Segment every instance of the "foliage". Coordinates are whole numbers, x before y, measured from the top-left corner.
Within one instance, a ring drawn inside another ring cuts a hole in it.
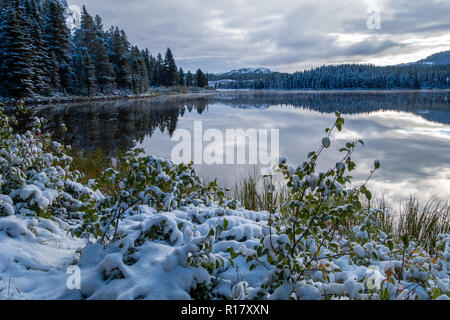
[[[46,136],[40,134],[41,119],[34,119],[31,129],[23,134],[14,134],[12,127],[16,122],[16,117],[6,115],[0,110],[1,125],[0,138],[0,208],[0,215],[22,214],[49,217],[60,214],[75,212],[82,206],[83,202],[99,196],[93,191],[77,182],[82,175],[78,171],[72,172],[68,169],[72,159],[65,154],[65,148],[60,144],[52,141]]]
[[[432,256],[404,235],[401,242],[395,242],[381,231],[379,221],[380,211],[362,206],[361,195],[370,201],[373,197],[366,185],[380,165],[378,161],[374,161],[374,167],[365,183],[359,187],[348,188],[352,178],[347,172],[353,171],[357,165],[352,161],[352,155],[358,144],[364,145],[363,141],[348,142],[340,151],[344,154],[335,167],[325,172],[316,173],[317,160],[324,150],[330,147],[330,136],[335,129],[341,132],[344,120],[337,111],[337,119],[333,126],[325,130],[326,134],[318,151],[308,153],[308,159],[295,168],[287,164],[286,159],[280,159],[279,170],[287,181],[290,193],[280,212],[272,207],[267,233],[253,250],[229,250],[232,259],[242,255],[250,265],[250,270],[262,266],[270,270],[267,276],[258,288],[248,291],[246,297],[251,299],[271,297],[277,299],[302,298],[306,291],[310,296],[333,298],[346,297],[364,299],[375,298],[379,299],[416,298],[415,290],[420,284],[425,287],[428,295],[432,297],[437,287],[436,276],[439,272],[447,272],[446,267],[449,257],[445,255],[448,236],[440,236],[436,249],[437,254]],[[341,285],[336,285],[335,279],[342,269],[336,262],[342,257],[350,259],[350,264],[369,267],[383,261],[389,262],[389,270],[381,270],[386,275],[379,287],[369,286],[366,278],[348,279]]]
[[[206,186],[193,168],[191,164],[186,165],[182,164],[178,165],[174,164],[170,161],[146,155],[142,149],[135,148],[127,152],[124,156],[120,157],[117,169],[107,168],[92,186],[96,189],[100,189],[106,196],[99,201],[95,201],[85,208],[84,222],[82,226],[72,231],[78,236],[87,236],[91,234],[96,237],[101,236],[102,243],[116,239],[119,222],[127,216],[139,213],[139,207],[145,205],[159,211],[169,211],[191,204],[198,205],[202,204],[206,206],[212,205],[214,199],[219,199],[222,204],[225,194],[223,190],[218,189],[215,180]]]

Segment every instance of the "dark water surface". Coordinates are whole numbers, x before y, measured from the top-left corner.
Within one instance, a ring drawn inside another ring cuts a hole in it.
[[[203,129],[216,128],[225,133],[225,129],[276,128],[280,130],[280,153],[288,157],[289,163],[296,165],[304,159],[309,151],[316,150],[320,145],[324,129],[332,124],[335,118],[334,112],[339,109],[347,120],[343,131],[333,136],[331,148],[324,153],[319,165],[324,170],[341,158],[337,151],[348,140],[363,139],[366,145],[353,155],[359,167],[354,174],[356,183],[364,180],[376,159],[381,161],[382,167],[368,186],[379,196],[384,195],[395,203],[408,199],[411,193],[423,202],[433,195],[441,201],[450,200],[450,92],[430,92],[313,92],[309,93],[263,92],[220,92],[213,98],[182,99],[159,102],[153,102],[144,100],[100,103],[54,107],[43,107],[33,111],[48,120],[47,129],[53,132],[56,139],[79,149],[100,148],[111,154],[118,150],[125,150],[137,145],[144,148],[147,152],[160,157],[170,158],[172,148],[178,143],[171,141],[171,136],[176,129],[182,128],[193,132],[194,121],[203,120]],[[251,165],[202,165],[197,168],[205,178],[218,178],[222,185],[231,185],[245,173],[253,170]],[[69,130],[64,136],[59,129],[63,122]]]

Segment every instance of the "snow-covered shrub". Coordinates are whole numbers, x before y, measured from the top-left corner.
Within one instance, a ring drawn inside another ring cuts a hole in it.
[[[288,182],[290,193],[281,211],[272,208],[267,229],[259,244],[250,250],[229,248],[230,258],[245,257],[252,270],[262,266],[269,270],[266,277],[259,287],[246,289],[246,298],[296,299],[326,298],[375,299],[398,299],[431,298],[450,293],[449,288],[449,235],[443,236],[436,254],[432,256],[405,236],[403,243],[396,243],[381,231],[378,217],[379,211],[361,205],[361,198],[365,197],[371,201],[372,195],[366,186],[370,178],[381,165],[375,160],[374,167],[365,183],[357,187],[350,187],[352,177],[346,173],[355,170],[356,164],[351,160],[355,148],[364,141],[349,142],[339,151],[343,153],[340,161],[328,171],[317,173],[316,169],[318,157],[331,145],[330,136],[334,129],[341,131],[344,120],[338,112],[337,119],[333,127],[325,130],[326,134],[318,151],[309,153],[308,159],[295,168],[287,164],[287,159],[280,159],[279,170]],[[369,272],[371,267],[378,270],[377,279]]]
[[[79,172],[70,172],[69,166],[72,159],[64,153],[65,149],[61,144],[51,141],[48,136],[42,135],[40,130],[41,120],[36,118],[29,130],[22,134],[14,133],[13,127],[17,122],[14,116],[7,116],[0,108],[0,216],[18,214],[49,217],[55,215],[75,212],[82,207],[83,202],[100,197],[95,192],[77,182],[81,175]],[[18,112],[24,112],[20,107]]]
[[[213,204],[213,200],[217,199],[220,203],[224,202],[225,194],[223,190],[218,189],[215,180],[206,186],[190,164],[183,164],[177,165],[168,160],[146,155],[142,149],[134,148],[119,159],[118,168],[110,168],[104,171],[101,177],[93,183],[94,188],[102,191],[106,196],[99,201],[95,200],[91,205],[85,208],[84,221],[83,225],[72,231],[78,236],[88,237],[92,235],[100,237],[103,243],[107,240],[112,240],[116,238],[119,222],[127,216],[137,214],[141,205],[145,205],[159,211],[168,211],[191,204],[208,206]]]

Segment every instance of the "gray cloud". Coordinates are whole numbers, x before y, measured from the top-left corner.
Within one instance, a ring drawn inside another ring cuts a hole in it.
[[[157,1],[149,0],[68,0],[70,4],[81,5],[85,4],[91,14],[100,14],[104,19],[105,26],[116,25],[126,30],[131,41],[154,52],[164,51],[168,45],[172,48],[180,65],[186,69],[201,68],[210,72],[228,71],[233,68],[252,66],[263,66],[282,71],[293,71],[323,64],[349,62],[366,63],[378,59],[410,59],[415,54],[421,58],[431,50],[450,49],[450,40],[448,36],[450,29],[450,2],[441,0],[380,0],[381,14],[381,30],[371,30],[367,28],[367,9],[375,2],[370,0],[327,1],[285,0],[272,1],[238,0],[219,1],[193,0],[186,1],[178,0]],[[432,45],[426,40],[432,37],[438,37]]]

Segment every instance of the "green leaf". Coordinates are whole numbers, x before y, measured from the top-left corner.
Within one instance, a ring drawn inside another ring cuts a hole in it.
[[[228,220],[224,218],[223,227],[224,231],[225,230],[227,229],[229,224]]]
[[[394,244],[392,240],[388,240],[387,243],[388,246],[391,251],[393,250],[394,246]]]
[[[381,166],[381,164],[379,160],[376,160],[374,163],[375,169],[379,169]]]

